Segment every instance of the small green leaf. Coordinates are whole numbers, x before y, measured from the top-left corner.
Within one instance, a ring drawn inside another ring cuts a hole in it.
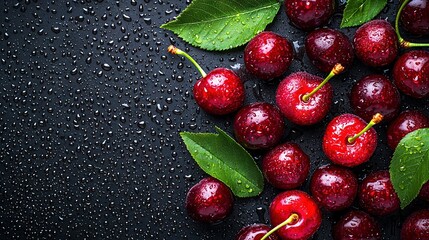
[[[211,133],[199,133],[181,132],[180,134],[188,150],[197,163],[205,172],[213,177],[218,179],[227,185],[236,196],[241,197],[251,197],[259,195],[262,191],[264,186],[264,179],[262,174],[251,155],[240,145],[232,139],[229,135],[219,128],[216,127],[217,134]]]
[[[390,165],[390,177],[395,190],[401,202],[401,209],[405,208],[418,194],[423,184],[429,180],[429,128],[425,128],[423,129],[419,129],[408,134],[402,139],[396,148]]]
[[[344,9],[342,21],[340,27],[343,28],[356,26],[361,25],[372,19],[380,13],[387,4],[387,0],[348,0],[345,9]]]
[[[225,50],[240,46],[248,42],[251,38],[264,29],[268,24],[272,22],[280,7],[280,2],[277,0],[220,0],[216,1],[210,0],[193,0],[191,4],[174,20],[162,25],[161,28],[170,30],[194,46],[209,50]]]

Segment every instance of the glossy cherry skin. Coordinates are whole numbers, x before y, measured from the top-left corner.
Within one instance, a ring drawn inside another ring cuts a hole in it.
[[[422,187],[420,191],[418,197],[419,195],[419,198],[429,202],[429,182],[426,182]]]
[[[335,10],[335,0],[284,0],[286,14],[291,22],[297,27],[303,30],[307,31],[312,30],[323,25],[327,24],[329,20],[333,14]]]
[[[313,65],[322,71],[329,73],[338,62],[346,69],[350,67],[353,62],[354,58],[354,54],[353,45],[345,34],[337,30],[328,28],[321,28],[313,31],[307,36],[305,42],[305,46],[306,52]]]
[[[264,224],[253,224],[244,227],[240,230],[235,239],[236,240],[260,240],[265,234],[271,230],[272,229],[268,226]],[[273,233],[267,238],[265,239],[270,240],[279,240],[279,239],[275,233]]]
[[[400,20],[403,28],[410,33],[420,36],[421,35],[429,35],[429,0],[411,0],[404,8],[401,13]]]
[[[383,170],[381,171],[373,172],[364,178],[359,188],[358,194],[359,204],[365,211],[371,214],[378,216],[384,216],[392,213],[398,210],[400,206],[400,202],[398,197],[394,189],[390,179],[390,175],[388,171]]]
[[[386,76],[378,74],[372,74],[367,76],[366,76],[357,82],[352,88],[350,95],[350,103],[354,113],[361,117],[368,123],[377,112],[383,115],[383,121],[391,121],[400,111],[400,93],[390,80]]]
[[[273,147],[280,141],[285,131],[285,125],[283,117],[277,107],[271,104],[262,102],[256,102],[243,107],[236,115],[233,124],[236,140],[245,147],[251,149],[264,149]]]
[[[357,193],[358,187],[358,181],[355,175],[351,170],[335,165],[326,165],[319,168],[313,173],[310,183],[310,190],[312,195],[319,205],[330,211],[335,211],[342,210],[352,205]]]
[[[348,143],[348,138],[352,137],[366,127],[367,123],[361,118],[352,114],[343,114],[333,118],[326,128],[322,143],[323,150],[325,154],[333,163],[348,167],[354,167],[368,161],[376,149],[377,143],[377,132],[372,128],[359,137],[352,143]]]
[[[385,20],[373,20],[366,23],[359,27],[356,31],[353,41],[357,58],[361,60],[365,64],[374,67],[383,67],[388,65],[394,61],[397,55],[398,51],[398,39],[394,29],[390,23]]]
[[[298,220],[283,227],[276,231],[277,235],[282,239],[298,240],[308,239],[317,231],[321,224],[322,218],[321,212],[316,202],[305,192],[298,190],[290,190],[278,194],[273,200],[269,208],[270,219],[273,226],[279,225],[287,219],[294,213],[298,215]]]
[[[192,187],[188,192],[186,197],[185,206],[189,216],[193,219],[200,222],[211,223],[216,223],[224,219],[229,215],[232,210],[234,199],[232,193],[228,187],[223,183],[216,179],[211,177],[208,177],[203,179]]]
[[[193,92],[196,103],[205,111],[210,114],[217,115],[224,115],[237,111],[242,105],[245,98],[245,89],[243,83],[234,71],[224,68],[216,68],[209,73],[204,77],[196,82],[193,89]]]
[[[334,225],[333,230],[333,240],[355,240],[359,239],[364,240],[380,240],[382,235],[379,225],[373,217],[366,213],[362,211],[356,210],[351,210],[351,211],[342,216],[338,222]]]
[[[285,38],[273,32],[266,31],[258,34],[248,43],[244,51],[244,61],[247,71],[249,72],[258,78],[265,80],[270,80],[280,76],[285,73],[291,64],[294,56],[294,51],[291,43]]]
[[[290,121],[298,125],[312,125],[322,120],[328,113],[332,103],[333,91],[329,81],[306,102],[302,98],[305,94],[309,93],[321,83],[324,79],[305,72],[297,72],[291,74],[281,81],[276,92],[276,103],[283,115]]]
[[[393,68],[393,78],[395,84],[401,92],[409,96],[416,98],[425,98],[429,96],[429,52],[421,50],[412,50],[401,55],[396,62]]]
[[[262,172],[269,183],[276,188],[283,189],[292,189],[301,186],[308,176],[310,168],[310,160],[307,154],[295,143],[285,143],[275,147],[264,156],[262,163]]]
[[[429,210],[427,209],[423,209],[415,212],[408,216],[404,222],[402,226],[401,233],[401,240],[425,240],[429,239]]]
[[[387,129],[387,143],[389,147],[393,150],[395,149],[402,138],[409,133],[418,129],[423,128],[429,128],[429,119],[426,115],[419,111],[415,110],[409,110],[400,113],[397,118],[394,119],[389,125]]]

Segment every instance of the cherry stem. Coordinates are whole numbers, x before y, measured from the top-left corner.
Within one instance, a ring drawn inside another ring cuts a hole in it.
[[[341,64],[337,63],[333,68],[327,77],[315,88],[309,93],[306,94],[302,96],[302,100],[305,102],[309,102],[307,101],[319,90],[333,77],[339,74],[344,71],[344,67]]]
[[[399,42],[399,43],[402,48],[419,47],[428,47],[429,45],[429,43],[418,43],[410,42],[406,40],[401,36],[399,28],[399,22],[400,16],[402,12],[405,7],[411,0],[404,0],[401,5],[396,15],[395,22],[395,29]]]
[[[171,44],[168,48],[168,52],[172,54],[183,56],[187,58],[187,59],[193,63],[202,76],[203,77],[205,77],[207,75],[203,69],[201,67],[190,55],[176,47],[172,45]]]
[[[289,217],[288,219],[287,219],[283,222],[272,229],[263,236],[260,240],[264,240],[266,239],[273,233],[282,227],[294,222],[298,221],[299,217],[298,214],[294,213],[292,213]]]
[[[373,117],[371,121],[367,124],[367,126],[358,133],[353,136],[348,138],[348,143],[352,144],[353,143],[354,143],[357,138],[358,138],[366,132],[372,127],[382,121],[383,117],[380,113],[376,113]]]

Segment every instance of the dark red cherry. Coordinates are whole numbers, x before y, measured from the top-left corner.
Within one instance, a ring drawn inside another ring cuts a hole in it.
[[[308,175],[310,167],[310,160],[307,154],[295,143],[285,143],[275,147],[264,156],[262,163],[262,171],[269,183],[275,187],[281,189],[292,189],[301,186],[306,179]]]
[[[404,222],[402,226],[401,233],[401,240],[428,240],[429,238],[429,210],[427,209],[423,209],[415,212],[408,216]]]
[[[373,20],[366,23],[359,27],[356,31],[353,41],[357,58],[361,60],[365,64],[374,67],[383,67],[388,65],[394,61],[397,55],[398,51],[398,38],[394,29],[390,23],[385,20]]]
[[[429,119],[426,115],[419,111],[415,110],[409,110],[403,112],[399,114],[397,118],[392,121],[388,127],[387,132],[387,143],[390,148],[394,150],[402,138],[407,134],[415,130],[422,128],[429,128]]]
[[[208,177],[203,179],[192,187],[188,192],[186,198],[185,206],[189,216],[193,219],[197,221],[208,223],[216,223],[224,219],[229,215],[232,210],[234,199],[232,193],[228,187],[223,183],[216,179],[211,177]]]
[[[297,27],[304,30],[308,31],[327,24],[329,20],[333,14],[335,9],[335,0],[284,0],[286,14],[291,22]]]
[[[244,227],[240,230],[235,239],[236,240],[260,240],[264,235],[268,233],[271,229],[270,227],[264,224],[253,224]],[[274,233],[265,239],[268,240],[279,240],[279,239],[275,233]]]
[[[340,63],[346,70],[350,67],[353,62],[354,56],[353,46],[347,36],[343,33],[337,30],[328,28],[321,28],[313,31],[307,36],[305,42],[305,46],[306,52],[313,65],[319,69],[324,72],[330,72],[335,65],[335,64]]]
[[[421,35],[429,35],[429,0],[411,0],[404,8],[401,13],[400,20],[403,28],[410,33],[420,36]]]
[[[386,76],[378,74],[373,74],[366,76],[357,82],[353,87],[350,94],[350,103],[355,113],[366,121],[369,122],[376,113],[381,113],[384,117],[384,121],[390,121],[399,113],[400,107],[400,93],[390,80]]]
[[[234,121],[234,132],[237,141],[247,148],[252,149],[264,149],[273,147],[280,141],[284,134],[285,130],[285,125],[282,114],[280,112],[277,107],[271,104],[262,102],[256,102],[243,107],[236,115]]]
[[[393,78],[395,84],[401,92],[409,96],[416,98],[424,98],[429,96],[429,52],[422,50],[412,50],[401,55],[396,62],[393,68]]]
[[[285,38],[273,32],[266,31],[258,34],[248,43],[244,51],[244,61],[246,68],[250,73],[263,80],[269,80],[281,76],[288,69],[292,62],[294,55],[294,51],[291,43]]]
[[[321,206],[330,211],[335,211],[342,210],[352,205],[357,193],[358,187],[358,180],[351,170],[339,166],[331,165],[327,165],[320,167],[313,173],[310,184],[310,190],[312,195],[319,204]]]
[[[366,213],[362,211],[356,210],[351,210],[351,211],[342,216],[338,222],[334,225],[333,230],[333,239],[336,240],[380,240],[382,235],[379,225],[373,217]]]
[[[364,178],[359,188],[358,195],[359,203],[362,208],[367,212],[374,215],[378,216],[382,216],[390,214],[398,210],[400,206],[400,201],[395,191],[391,182],[389,172],[384,170],[380,171],[373,172]]]
[[[418,196],[422,199],[429,202],[429,182],[425,182],[427,183],[423,184],[422,188],[421,188]]]

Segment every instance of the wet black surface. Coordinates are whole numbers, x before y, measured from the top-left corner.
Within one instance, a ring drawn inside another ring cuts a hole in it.
[[[184,201],[187,190],[206,175],[199,169],[186,150],[178,135],[180,131],[213,132],[215,124],[232,134],[232,115],[224,117],[213,117],[199,110],[192,98],[192,87],[199,76],[189,62],[165,52],[169,44],[175,43],[179,47],[187,50],[208,70],[220,66],[231,67],[242,75],[246,86],[246,102],[263,101],[274,103],[274,94],[278,81],[263,83],[246,74],[243,68],[243,47],[223,52],[207,52],[190,46],[170,32],[159,28],[161,24],[173,18],[188,5],[190,1],[145,0],[103,1],[80,0],[60,1],[56,0],[42,1],[38,0],[10,1],[0,2],[0,145],[0,239],[232,239],[244,225],[268,220],[266,209],[278,191],[267,185],[259,198],[237,199],[232,214],[223,222],[213,226],[196,223],[189,218],[184,210]],[[295,126],[287,122],[288,133],[283,140],[297,142],[311,158],[313,171],[317,167],[328,162],[321,151],[321,138],[327,122],[339,113],[350,112],[348,91],[356,80],[369,73],[390,73],[389,69],[369,69],[356,61],[354,68],[332,81],[336,93],[330,114],[318,125],[306,128]],[[370,170],[387,169],[392,153],[385,144],[385,124],[375,127],[380,135],[379,146],[371,161],[353,170],[362,179]],[[401,221],[413,210],[424,206],[421,202],[416,202],[404,211],[378,220],[382,225],[385,239],[398,239]],[[289,24],[282,8],[274,21],[267,28],[288,37],[296,46],[302,46],[305,34]],[[298,47],[298,56],[287,73],[303,70],[322,76],[309,62],[302,49]],[[330,214],[325,211],[323,225],[313,239],[330,239],[331,226],[342,213]],[[419,108],[428,114],[428,100],[413,100],[403,96],[402,109]],[[379,18],[386,18],[393,23],[396,5],[390,2]],[[329,26],[337,29],[342,15],[336,14]],[[341,30],[351,37],[356,28]],[[252,152],[257,161],[264,152]],[[308,189],[308,180],[302,189]]]

